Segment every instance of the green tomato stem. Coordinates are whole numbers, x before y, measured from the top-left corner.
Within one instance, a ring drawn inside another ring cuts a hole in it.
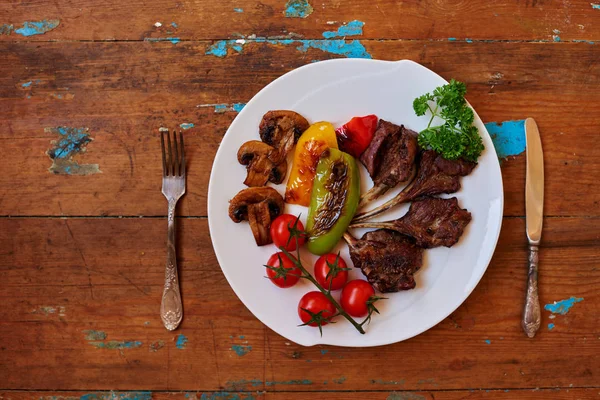
[[[361,334],[366,334],[361,324],[357,323],[350,315],[345,312],[341,306],[333,297],[330,292],[321,286],[302,264],[300,260],[300,253],[298,247],[297,254],[295,264],[303,273],[302,277],[307,279],[311,282],[318,288],[320,292],[324,294],[328,299],[336,308],[338,311],[338,313],[348,320]],[[280,250],[291,260],[295,259],[284,247],[280,247]]]

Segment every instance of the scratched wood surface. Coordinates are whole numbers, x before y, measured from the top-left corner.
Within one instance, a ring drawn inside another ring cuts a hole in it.
[[[0,400],[143,400],[177,398],[196,400],[384,399],[389,400],[467,399],[596,399],[600,397],[600,191],[596,190],[600,175],[600,4],[583,1],[524,0],[520,1],[298,1],[296,9],[278,0],[251,1],[48,1],[24,2],[13,0],[0,3],[0,143],[2,147],[0,186]],[[467,82],[469,100],[497,137],[498,150],[509,157],[501,162],[505,193],[505,216],[500,241],[487,273],[467,301],[438,326],[408,341],[378,348],[352,349],[321,346],[306,348],[290,343],[265,327],[242,305],[226,282],[212,250],[206,219],[207,185],[214,155],[223,135],[239,109],[265,85],[289,70],[315,61],[347,56],[393,60],[411,58],[444,76]],[[540,281],[543,324],[535,340],[525,339],[519,326],[527,260],[524,232],[524,155],[515,140],[520,121],[531,116],[539,122],[546,158],[546,203]],[[172,333],[163,329],[157,314],[162,286],[165,251],[165,202],[160,192],[159,128],[184,125],[189,159],[188,191],[179,208],[178,247],[185,315],[181,329]]]

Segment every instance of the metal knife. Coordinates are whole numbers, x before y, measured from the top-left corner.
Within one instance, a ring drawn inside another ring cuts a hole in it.
[[[526,158],[527,162],[525,195],[526,207],[526,231],[529,244],[529,264],[527,288],[522,323],[523,329],[529,338],[533,338],[541,325],[541,314],[538,293],[538,252],[541,239],[543,220],[544,182],[544,169],[542,145],[537,124],[533,118],[527,118],[525,122],[526,152]]]

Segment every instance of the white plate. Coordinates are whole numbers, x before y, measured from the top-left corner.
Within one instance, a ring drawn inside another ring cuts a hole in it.
[[[256,247],[248,222],[236,224],[228,218],[228,203],[242,188],[247,170],[236,161],[237,150],[244,141],[259,139],[258,124],[268,110],[287,109],[299,112],[312,123],[323,120],[330,121],[337,127],[357,115],[375,114],[381,118],[420,131],[426,127],[429,118],[415,116],[412,106],[413,99],[447,82],[429,69],[409,60],[393,62],[359,59],[338,59],[310,64],[289,72],[266,86],[246,105],[230,126],[216,154],[210,178],[208,197],[208,215],[210,232],[217,259],[229,283],[239,298],[255,316],[270,328],[290,341],[307,346],[318,344],[359,347],[383,345],[404,340],[426,331],[452,313],[469,295],[484,274],[496,246],[503,216],[503,190],[499,164],[490,136],[477,114],[474,118],[486,148],[476,168],[469,176],[462,178],[462,188],[456,195],[461,206],[471,212],[473,218],[459,242],[452,248],[438,248],[425,251],[423,268],[415,275],[417,286],[413,290],[388,294],[379,307],[381,314],[373,317],[365,335],[359,334],[350,323],[339,316],[337,323],[324,326],[322,338],[316,328],[298,327],[297,304],[304,293],[315,289],[309,281],[302,281],[291,289],[280,289],[265,278],[264,264],[276,249],[274,245]],[[381,215],[382,220],[397,218],[406,212],[408,204]],[[287,205],[285,212],[306,216],[307,208]],[[310,271],[315,257],[305,252],[301,257]],[[338,248],[346,261],[351,265],[346,244],[340,243]],[[373,184],[363,168],[363,191]],[[364,278],[359,269],[352,269],[351,278]],[[393,197],[400,187],[383,197],[378,203]],[[284,195],[285,184],[275,188]],[[358,238],[364,232],[354,232]]]

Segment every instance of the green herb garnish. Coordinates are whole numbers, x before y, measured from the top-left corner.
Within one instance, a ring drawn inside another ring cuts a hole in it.
[[[431,93],[424,94],[413,101],[414,112],[419,116],[424,116],[428,111],[432,114],[428,126],[418,135],[418,142],[421,147],[434,150],[447,159],[454,160],[462,157],[466,160],[476,162],[484,148],[478,129],[473,124],[474,117],[473,110],[468,106],[464,96],[466,92],[466,87],[464,83],[452,79],[449,84],[438,87]],[[436,116],[444,120],[444,125],[431,126]]]

